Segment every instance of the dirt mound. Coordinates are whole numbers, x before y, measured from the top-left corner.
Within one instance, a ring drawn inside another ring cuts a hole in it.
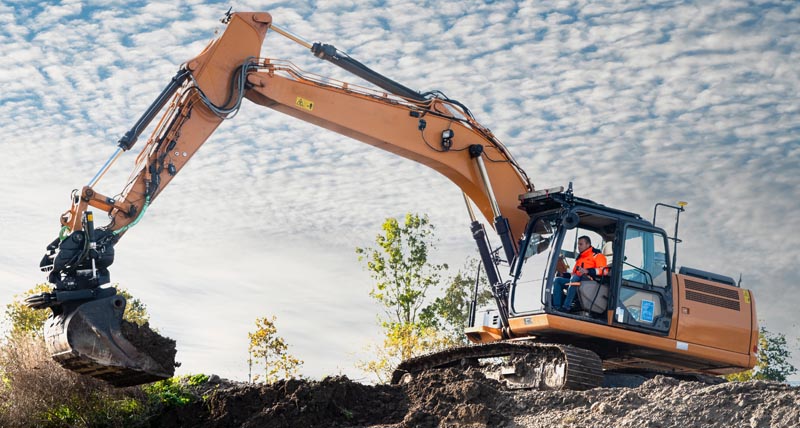
[[[389,426],[402,420],[408,409],[408,402],[401,388],[386,385],[370,386],[353,382],[344,376],[326,378],[321,381],[286,380],[267,385],[230,382],[213,377],[209,382],[194,388],[195,399],[188,405],[166,410],[151,421],[151,426],[172,427],[176,426],[195,427],[272,427],[276,428],[291,427],[347,427],[384,425]]]
[[[409,411],[403,420],[402,426],[413,427],[435,427],[504,426],[510,418],[506,412],[512,393],[506,390],[499,381],[488,379],[480,371],[469,369],[463,372],[456,369],[433,370],[422,373],[403,387],[410,403]]]
[[[513,427],[584,426],[649,427],[800,427],[800,389],[775,382],[756,381],[710,385],[658,376],[636,388],[600,388],[583,392],[549,392],[531,391],[518,394],[515,400],[518,405],[528,404],[531,411],[517,413]]]
[[[488,379],[478,371],[449,369],[425,372],[404,386],[363,385],[342,377],[331,377],[320,381],[290,380],[268,385],[255,385],[214,379],[195,388],[196,399],[186,406],[166,410],[151,420],[150,426],[221,427],[352,427],[397,428],[504,427],[515,428],[607,426],[622,427],[800,427],[800,388],[773,382],[756,381],[713,385],[658,376],[635,388],[598,388],[587,391],[544,391],[510,390],[496,380]]]

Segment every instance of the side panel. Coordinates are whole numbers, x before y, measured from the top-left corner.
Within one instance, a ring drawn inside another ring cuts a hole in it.
[[[682,275],[675,275],[677,288],[678,304],[675,310],[678,322],[677,337],[678,341],[710,347],[745,354],[749,354],[751,347],[753,320],[752,300],[749,290]]]

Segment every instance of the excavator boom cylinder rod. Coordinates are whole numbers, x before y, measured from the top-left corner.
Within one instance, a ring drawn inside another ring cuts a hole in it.
[[[274,23],[270,25],[270,29],[283,36],[293,41],[310,50],[313,45],[309,42],[294,34],[277,26]]]
[[[339,51],[335,46],[318,42],[313,44],[311,51],[316,56],[342,68],[347,71],[393,94],[418,102],[427,102],[426,98],[420,93],[401,84],[375,71],[344,53]]]
[[[482,158],[483,151],[483,147],[478,145],[474,145],[470,147],[470,154],[475,160],[491,206],[494,217],[494,224],[496,232],[500,236],[505,255],[509,264],[511,264],[516,254],[516,251],[511,234],[510,226],[507,218],[503,217],[501,212],[484,162]]]
[[[89,187],[94,187],[97,183],[116,161],[124,150],[120,147],[118,147],[111,156],[101,168],[89,182],[87,185]]]

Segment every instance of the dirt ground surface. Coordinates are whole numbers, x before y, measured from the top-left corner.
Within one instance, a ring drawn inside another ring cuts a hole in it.
[[[447,369],[425,372],[404,386],[365,385],[354,382],[345,377],[330,377],[321,381],[289,380],[267,385],[258,385],[232,382],[215,377],[194,389],[195,398],[189,405],[165,410],[150,420],[151,427],[303,427],[441,428],[458,427],[480,428],[487,427],[531,428],[546,427],[775,427],[800,427],[800,388],[774,382],[756,381],[712,385],[658,376],[634,388],[598,388],[587,391],[546,391],[510,390],[496,380],[488,379],[479,371]]]

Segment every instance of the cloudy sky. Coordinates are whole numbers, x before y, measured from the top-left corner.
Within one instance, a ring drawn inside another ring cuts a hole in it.
[[[785,333],[795,349],[794,365],[800,367],[797,332],[800,213],[800,3],[793,1],[650,1],[646,2],[524,1],[338,1],[304,2],[118,1],[0,2],[0,281],[0,306],[44,279],[37,266],[46,245],[58,234],[58,216],[68,208],[70,190],[84,186],[113,151],[117,142],[166,84],[182,62],[197,55],[223,25],[218,22],[226,10],[272,12],[275,23],[310,40],[331,43],[370,66],[417,90],[439,89],[463,103],[508,146],[539,189],[574,182],[577,194],[651,218],[655,202],[689,201],[681,221],[678,263],[742,279],[757,297],[759,318],[770,330]],[[474,249],[459,188],[427,168],[246,102],[238,116],[222,125],[119,246],[111,277],[147,304],[155,327],[178,341],[180,372],[211,372],[235,379],[247,379],[247,335],[257,317],[277,315],[279,332],[290,344],[292,353],[305,361],[303,373],[314,378],[337,372],[364,379],[353,364],[380,334],[374,318],[379,309],[369,298],[370,278],[357,261],[353,248],[370,244],[385,217],[427,212],[438,229],[437,259],[458,267]],[[268,34],[261,56],[290,60],[307,71],[360,83],[280,36]],[[96,189],[110,195],[119,192],[133,165],[134,153],[127,153]]]

